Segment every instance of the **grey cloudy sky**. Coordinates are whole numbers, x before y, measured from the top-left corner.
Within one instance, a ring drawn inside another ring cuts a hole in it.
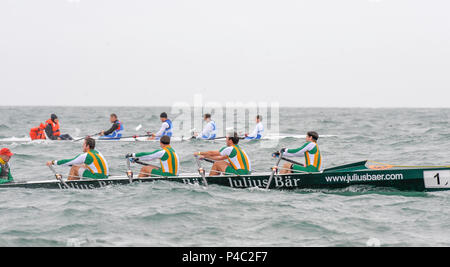
[[[450,0],[419,0],[223,0],[141,0],[1,0],[0,5],[0,73],[1,105],[170,105],[176,101],[193,102],[193,93],[202,93],[205,101],[278,101],[281,105],[335,107],[450,107]]]

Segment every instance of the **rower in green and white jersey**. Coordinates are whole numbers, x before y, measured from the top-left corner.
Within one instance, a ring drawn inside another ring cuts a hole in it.
[[[306,143],[302,147],[295,149],[290,149],[284,150],[282,156],[287,157],[305,157],[305,165],[303,166],[298,165],[290,163],[284,164],[283,169],[279,172],[282,174],[294,173],[311,172],[320,172],[322,160],[321,154],[317,142],[319,136],[316,132],[312,131],[307,133],[306,139]]]
[[[141,170],[138,177],[140,178],[153,177],[158,177],[177,176],[179,173],[180,164],[179,162],[179,158],[175,151],[170,145],[170,136],[165,135],[160,138],[160,143],[161,149],[158,149],[152,152],[145,152],[139,153],[127,154],[126,157],[136,160],[149,161],[157,159],[161,160],[160,161],[160,167],[152,165],[144,166]]]
[[[238,146],[239,138],[236,132],[226,135],[226,147],[224,147],[218,151],[197,152],[193,154],[200,157],[200,159],[205,158],[210,159],[216,161],[213,165],[209,175],[211,176],[223,174],[228,175],[246,175],[251,174],[251,162],[249,158],[245,152]]]
[[[89,137],[84,140],[83,146],[83,153],[78,155],[71,159],[55,160],[47,162],[47,166],[55,165],[62,166],[72,166],[69,174],[68,180],[79,180],[83,178],[98,179],[104,179],[108,178],[109,174],[109,170],[107,162],[101,153],[95,150],[95,140]]]

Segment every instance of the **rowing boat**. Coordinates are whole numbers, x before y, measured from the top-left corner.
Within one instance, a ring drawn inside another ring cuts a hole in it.
[[[33,140],[29,137],[10,137],[8,138],[0,138],[0,143],[40,143],[63,142],[75,142],[72,140]],[[97,137],[93,137],[96,141],[101,142],[109,142],[113,143],[118,142],[159,142],[159,140],[148,140],[148,137],[144,136],[140,136],[136,138],[129,137],[127,138],[114,139],[116,138],[110,139],[104,139]],[[305,135],[289,135],[283,134],[277,135],[273,134],[273,135],[264,136],[263,140],[278,140],[286,138],[290,138],[301,139],[305,138]],[[191,140],[206,141],[223,141],[223,139],[216,140],[198,139],[194,139],[190,136],[175,136],[171,138],[171,142],[178,142]],[[336,137],[335,135],[322,135],[321,138]],[[255,141],[254,139],[248,140],[243,139],[246,141]],[[77,139],[77,137],[73,139]]]
[[[406,191],[431,191],[450,190],[450,168],[439,167],[431,168],[409,168],[371,169],[366,167],[367,161],[355,163],[327,169],[319,173],[276,174],[271,181],[269,189],[289,190],[298,189],[334,189],[343,188],[356,185],[363,185],[376,187],[393,188]],[[124,185],[132,183],[139,183],[163,181],[168,181],[181,183],[191,185],[217,185],[240,189],[247,188],[266,188],[271,173],[256,173],[251,175],[237,176],[209,176],[203,177],[197,174],[186,174],[175,177],[157,177],[138,179],[129,179],[129,177],[123,176],[112,177],[108,179],[68,181],[64,184],[60,181],[56,180],[40,181],[16,182],[0,185],[0,189],[5,188],[35,188],[58,189],[92,189],[105,187],[113,185]]]

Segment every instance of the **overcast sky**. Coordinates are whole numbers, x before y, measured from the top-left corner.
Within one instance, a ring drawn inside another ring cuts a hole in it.
[[[224,102],[229,101],[278,101],[282,106],[357,107],[450,107],[450,1],[446,0],[269,0],[121,0],[0,0],[0,105],[168,105],[178,101],[192,102],[194,93],[203,94],[204,101]]]

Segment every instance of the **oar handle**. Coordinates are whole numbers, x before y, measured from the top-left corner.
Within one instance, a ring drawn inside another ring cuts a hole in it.
[[[134,163],[139,164],[145,166],[150,166],[150,164],[145,163],[139,160],[140,159],[136,159],[135,158]]]
[[[299,162],[289,159],[285,157],[281,157],[281,159],[287,162],[288,162],[298,165],[303,166],[303,164]]]
[[[202,160],[206,162],[214,164],[215,162],[215,161],[210,159],[204,158],[198,160]]]

